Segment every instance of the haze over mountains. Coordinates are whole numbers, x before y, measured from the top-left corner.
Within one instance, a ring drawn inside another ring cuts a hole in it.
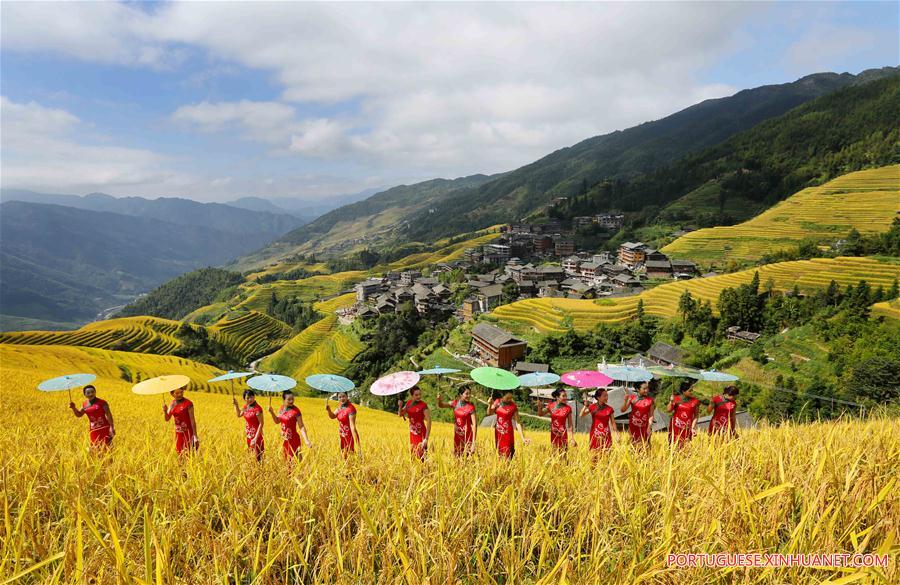
[[[476,175],[450,181],[429,181],[385,191],[358,203],[334,210],[291,232],[264,249],[242,258],[237,265],[243,267],[253,266],[294,253],[340,254],[354,248],[387,246],[405,242],[424,242],[506,221],[514,221],[544,206],[554,197],[580,194],[602,182],[627,180],[653,171],[691,154],[716,145],[767,120],[780,116],[805,103],[838,90],[897,75],[898,67],[886,67],[853,74],[822,73],[805,76],[794,82],[745,90],[725,98],[708,100],[659,120],[585,140],[513,171],[492,176]],[[687,193],[667,193],[671,201]]]

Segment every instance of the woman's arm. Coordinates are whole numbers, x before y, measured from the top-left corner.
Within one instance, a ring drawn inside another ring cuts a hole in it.
[[[80,418],[84,415],[84,411],[83,408],[77,408],[74,402],[69,402],[69,407],[72,411],[75,416]]]
[[[405,405],[404,401],[400,400],[397,401],[398,407],[398,413],[397,411],[398,416],[399,416],[405,420],[406,418]]]
[[[729,414],[731,431],[733,436],[737,436],[738,431],[737,430],[737,426],[735,409],[732,409]]]
[[[106,417],[109,423],[110,429],[110,434],[113,438],[115,435],[115,427],[113,417],[110,408],[108,404],[104,404],[104,409]]]
[[[237,400],[234,396],[233,399],[233,406],[237,417],[241,417],[242,413]]]
[[[491,401],[488,406],[487,412],[487,416],[489,416],[494,415],[499,405],[499,400],[495,401]]]
[[[624,412],[628,406],[632,395],[626,391],[620,410],[620,412]]]
[[[171,417],[171,410],[169,406],[168,406],[164,403],[162,407],[164,415],[165,421],[169,421]]]
[[[473,435],[473,444],[477,439],[478,429],[477,412],[474,408],[470,416],[472,424]]]
[[[675,395],[673,394],[670,398],[669,402],[666,409],[668,413],[670,413],[674,411],[675,407]]]
[[[453,408],[452,404],[450,403],[444,402],[442,394],[439,393],[437,396],[437,403],[439,408]]]
[[[326,400],[325,408],[327,414],[330,419],[335,419],[338,417],[337,416],[332,410],[329,402]]]
[[[195,444],[199,444],[200,440],[199,439],[198,431],[195,419],[194,410],[193,404],[189,408],[189,416],[192,428],[193,434],[193,440]]]
[[[258,425],[255,437],[253,439],[251,444],[255,446],[263,435],[264,416],[261,410],[256,414],[256,416],[259,424]]]
[[[348,416],[348,423],[354,438],[355,443],[358,452],[361,452],[361,444],[355,421],[356,415],[355,413]]]
[[[276,425],[281,423],[279,422],[281,422],[275,412],[271,405],[268,408],[268,412],[269,412],[273,421]]]
[[[536,406],[537,416],[541,417],[549,414],[548,404],[545,404],[540,398],[536,402]]]
[[[570,415],[567,419],[566,424],[568,428],[568,432],[567,434],[568,438],[568,442],[573,446],[577,446],[575,435],[575,431],[574,418],[575,412],[572,408]]]
[[[590,404],[586,401],[585,401],[581,410],[578,416],[581,417],[587,416],[590,412]]]
[[[518,428],[523,444],[527,445],[531,442],[526,437],[524,434],[524,429],[520,421],[518,411],[513,416],[513,420]]]
[[[432,422],[430,414],[430,411],[427,407],[424,411],[425,435],[424,440],[427,445],[431,432]]]
[[[297,425],[299,429],[300,434],[307,448],[311,448],[311,443],[308,437],[304,422],[303,421],[302,414],[298,414],[297,419]]]

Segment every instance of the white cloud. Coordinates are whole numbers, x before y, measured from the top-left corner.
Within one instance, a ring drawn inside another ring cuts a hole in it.
[[[225,62],[270,72],[283,88],[279,101],[201,102],[177,108],[172,118],[205,132],[222,131],[264,144],[270,154],[342,160],[374,170],[408,174],[457,174],[506,170],[578,140],[668,114],[701,99],[730,93],[733,88],[697,83],[697,72],[731,48],[732,30],[753,8],[735,3],[426,4],[220,3],[167,3],[148,11],[132,4],[82,3],[59,5],[21,4],[4,14],[4,49],[59,52],[85,60],[157,66],[171,62],[187,47],[208,55],[213,69]]]
[[[78,118],[65,110],[46,107],[35,102],[18,103],[0,95],[0,120],[3,157],[0,166],[3,186],[35,189],[87,191],[141,184],[177,185],[181,179],[178,175],[167,170],[164,157],[148,150],[93,144],[78,141],[75,136],[86,129]]]

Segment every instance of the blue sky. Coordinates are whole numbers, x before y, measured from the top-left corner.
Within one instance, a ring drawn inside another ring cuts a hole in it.
[[[363,4],[244,3],[137,4],[95,3],[4,3],[2,13],[2,156],[0,182],[5,187],[76,193],[102,191],[117,195],[179,195],[204,200],[226,200],[245,195],[315,199],[439,176],[449,177],[509,170],[585,138],[658,118],[704,99],[763,84],[786,82],[817,71],[854,72],[898,63],[898,3],[817,3]]]

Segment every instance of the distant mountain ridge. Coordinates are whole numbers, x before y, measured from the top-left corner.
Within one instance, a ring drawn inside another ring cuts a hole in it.
[[[205,266],[220,265],[260,245],[267,236],[230,229],[220,229],[105,211],[96,211],[52,204],[9,201],[0,204],[0,312],[5,317],[17,317],[69,323],[88,321],[103,309],[126,302],[135,296],[185,272]]]
[[[603,180],[624,180],[654,171],[685,156],[722,143],[733,136],[779,116],[809,101],[841,89],[894,75],[900,71],[896,66],[854,74],[820,73],[806,76],[794,82],[743,90],[729,97],[707,100],[659,120],[588,139],[570,147],[561,149],[516,170],[491,176],[479,175],[450,182],[440,179],[389,189],[360,202],[337,209],[304,226],[299,227],[265,248],[241,259],[238,264],[245,267],[267,263],[294,253],[323,253],[335,256],[360,246],[390,245],[413,241],[426,242],[502,222],[515,221],[544,206],[555,196],[574,196]],[[366,213],[385,218],[368,224],[358,220]]]
[[[173,197],[161,197],[154,199],[139,197],[115,197],[101,193],[93,193],[83,196],[41,193],[27,190],[3,189],[0,193],[0,200],[60,205],[93,211],[117,213],[126,215],[160,220],[187,226],[198,226],[247,234],[258,234],[262,244],[279,236],[301,225],[303,221],[285,212],[249,210],[221,203],[200,202],[189,199]]]

